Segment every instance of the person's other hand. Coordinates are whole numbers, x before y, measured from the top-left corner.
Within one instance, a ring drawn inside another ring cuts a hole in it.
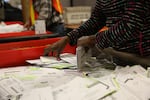
[[[52,56],[56,56],[57,59],[60,59],[60,54],[66,45],[68,42],[69,44],[69,37],[68,36],[64,36],[62,39],[52,44],[48,45],[47,46],[44,51],[44,55],[43,53],[44,56],[48,56],[51,51],[52,55]],[[56,55],[53,55],[54,54]]]
[[[112,47],[107,47],[109,48],[105,48],[102,50],[105,54],[109,55],[113,55],[115,51]]]
[[[77,46],[88,47],[88,48],[96,46],[95,45],[95,35],[90,35],[92,36],[84,36],[78,39]]]
[[[29,29],[31,26],[29,21],[27,21],[26,23],[25,21],[24,28],[27,28],[29,31]]]
[[[92,36],[84,36],[78,39],[77,44],[77,46],[80,46],[84,48],[86,53],[87,52],[88,52],[89,49],[94,47],[95,45],[95,35],[90,35]]]

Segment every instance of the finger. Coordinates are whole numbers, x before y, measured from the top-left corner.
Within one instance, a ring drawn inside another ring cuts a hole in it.
[[[48,56],[49,54],[49,50],[45,49],[44,52],[43,56]]]
[[[48,56],[51,49],[51,46],[49,45],[44,49],[44,53],[43,56]]]
[[[54,52],[52,50],[51,55],[52,56],[54,56]]]
[[[56,58],[57,60],[61,60],[60,56],[60,52],[58,52],[60,51],[56,52]]]

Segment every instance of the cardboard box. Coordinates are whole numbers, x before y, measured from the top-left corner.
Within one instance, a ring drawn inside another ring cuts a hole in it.
[[[79,24],[86,20],[90,18],[91,14],[91,7],[87,6],[82,7],[84,6],[79,6],[77,7],[68,7],[64,8],[64,16],[65,24]]]

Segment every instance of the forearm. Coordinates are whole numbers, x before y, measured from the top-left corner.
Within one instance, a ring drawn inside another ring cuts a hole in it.
[[[136,65],[140,64],[146,66],[150,66],[150,58],[146,57],[138,56],[137,55],[125,52],[118,51],[110,48],[107,48],[102,51],[105,52],[107,54],[122,60],[130,62],[134,64],[138,64]]]

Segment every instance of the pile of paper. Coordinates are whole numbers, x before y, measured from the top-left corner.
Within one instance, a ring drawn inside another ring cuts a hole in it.
[[[116,88],[113,86],[111,82],[109,82],[110,80],[105,81],[101,81],[93,78],[87,78],[77,77],[75,78],[71,81],[66,84],[59,87],[55,89],[54,90],[54,94],[55,100],[97,100],[106,96],[112,93],[116,92]]]
[[[77,56],[69,53],[63,53],[65,54],[61,54],[61,60],[57,60],[56,57],[53,57],[41,56],[40,59],[28,60],[26,60],[27,62],[33,65],[36,65],[41,67],[54,68],[61,69],[74,67],[75,69],[77,62],[76,57]]]
[[[18,79],[9,77],[4,77],[6,78],[1,78],[0,81],[0,100],[14,100],[12,99],[16,100],[15,99],[17,100],[17,98],[20,98],[23,93],[24,89],[22,84]]]
[[[103,100],[115,100],[113,99],[118,100],[149,100],[150,98],[150,94],[149,96],[150,90],[150,80],[148,77],[147,79],[146,73],[147,73],[145,69],[140,66],[136,65],[138,66],[127,67],[123,68],[117,70],[114,75],[112,75],[115,79],[117,82],[119,87],[118,91],[114,94],[110,96],[109,96]]]
[[[50,87],[45,87],[43,88],[37,88],[30,91],[24,93],[24,95],[19,99],[22,100],[54,100],[52,92],[52,88]]]
[[[90,74],[87,76],[77,76],[79,75],[74,76],[70,74],[66,74],[68,73],[63,70],[59,70],[54,68],[32,67],[27,66],[25,67],[21,67],[2,69],[0,71],[0,100],[54,100],[149,100],[150,98],[150,94],[149,96],[150,90],[150,78],[146,77],[147,71],[140,66],[135,66],[122,68],[118,67],[114,72],[109,74],[102,77],[96,77],[90,76]],[[47,58],[46,60],[43,61],[47,61]],[[79,73],[78,70],[77,73]]]

